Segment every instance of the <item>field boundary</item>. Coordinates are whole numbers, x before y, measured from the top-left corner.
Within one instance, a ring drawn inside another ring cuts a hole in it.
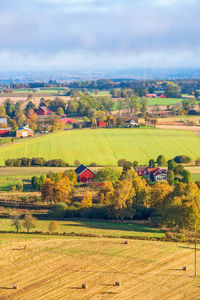
[[[82,233],[68,232],[70,233],[65,232],[61,233],[56,232],[54,233],[38,231],[30,232],[29,233],[24,231],[22,231],[18,233],[15,232],[17,231],[0,231],[0,234],[10,234],[23,235],[23,234],[28,235],[38,235],[45,236],[72,237],[78,237],[97,238],[104,238],[123,239],[137,240],[152,241],[168,242],[183,243],[194,243],[195,240],[193,239],[189,239],[185,240],[177,238],[159,237],[136,236],[130,236],[124,235],[120,236],[106,235],[88,234]],[[197,239],[197,244],[199,243]]]

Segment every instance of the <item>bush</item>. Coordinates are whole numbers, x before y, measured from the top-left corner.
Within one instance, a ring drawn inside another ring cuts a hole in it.
[[[126,161],[126,159],[119,159],[121,160],[117,160],[119,161],[117,162],[119,167],[123,167]]]
[[[63,219],[65,216],[66,208],[67,210],[68,206],[62,203],[60,203],[53,205],[50,209],[49,213],[49,217],[53,219],[60,220],[58,219]]]
[[[97,164],[93,162],[90,164],[90,167],[97,167]]]
[[[61,159],[53,159],[55,160],[50,160],[45,163],[45,166],[54,167],[65,167],[69,166],[68,164]]]
[[[191,158],[187,156],[183,155],[179,155],[181,156],[176,156],[174,159],[175,162],[178,163],[189,163],[191,160]]]
[[[31,165],[34,166],[44,166],[45,164],[45,159],[41,157],[42,158],[32,158],[31,161]]]
[[[16,185],[12,185],[10,188],[10,191],[16,191],[17,188]]]

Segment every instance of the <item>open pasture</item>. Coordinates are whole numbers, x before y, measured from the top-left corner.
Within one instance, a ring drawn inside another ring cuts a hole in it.
[[[146,164],[152,158],[156,159],[158,155],[163,154],[168,159],[174,158],[176,155],[183,154],[187,155],[195,160],[199,155],[200,143],[200,139],[191,132],[182,130],[146,129],[138,128],[140,129],[99,129],[93,130],[89,129],[81,130],[73,130],[65,131],[54,134],[50,134],[36,138],[27,140],[17,144],[10,145],[0,148],[0,165],[4,165],[5,160],[9,158],[32,157],[43,157],[48,160],[58,158],[62,159],[71,165],[78,159],[82,163],[89,164],[93,161],[99,165],[117,165],[117,161],[122,158],[132,161],[136,160],[141,164]]]
[[[200,279],[194,277],[194,252],[193,245],[147,241],[128,240],[128,244],[125,244],[123,239],[93,238],[81,238],[29,235],[0,234],[1,273],[0,280],[0,299],[26,300],[27,299],[37,300],[44,299],[78,299],[82,300],[95,299],[115,299],[119,300],[124,299],[148,300],[159,299],[199,299],[200,293]],[[15,283],[19,286],[17,290],[12,288]],[[87,288],[83,290],[81,287],[84,282]],[[120,286],[115,286],[116,281],[120,281]],[[199,265],[199,250],[197,253]],[[181,270],[186,265],[186,271]]]
[[[148,104],[152,106],[153,105],[174,105],[183,101],[185,99],[181,98],[149,98],[148,100]]]
[[[76,234],[85,234],[83,235],[92,234],[101,237],[111,236],[114,237],[134,237],[138,236],[147,237],[154,237],[156,238],[165,237],[165,232],[159,229],[150,227],[145,225],[132,224],[130,223],[124,224],[116,222],[109,222],[87,221],[83,221],[57,221],[59,226],[58,231],[60,233],[71,234],[72,232]],[[31,231],[35,231],[48,232],[48,227],[50,220],[37,220],[35,223],[36,228]],[[11,224],[11,219],[1,219],[0,227],[0,231],[15,231],[15,228]]]

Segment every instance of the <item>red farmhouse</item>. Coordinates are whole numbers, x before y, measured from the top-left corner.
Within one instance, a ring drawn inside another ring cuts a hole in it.
[[[75,169],[75,171],[77,175],[77,181],[80,182],[84,182],[88,183],[91,182],[91,181],[95,175],[95,173],[89,169],[89,168],[82,164],[80,166]]]
[[[51,115],[52,113],[52,112],[49,108],[44,106],[45,107],[39,107],[37,111],[37,115]]]

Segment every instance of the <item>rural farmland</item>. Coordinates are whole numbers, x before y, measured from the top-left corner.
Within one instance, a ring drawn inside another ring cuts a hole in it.
[[[89,164],[93,161],[99,165],[117,165],[117,161],[122,158],[132,161],[136,160],[141,164],[146,164],[152,158],[156,159],[158,155],[163,154],[167,159],[171,159],[178,155],[186,154],[194,160],[199,156],[200,143],[200,139],[191,132],[182,130],[146,129],[101,129],[93,130],[89,129],[83,130],[72,130],[61,132],[27,140],[16,144],[5,146],[0,149],[0,165],[4,165],[5,160],[11,158],[30,157],[43,157],[46,159],[60,158],[72,165],[77,158],[81,163]]]
[[[146,300],[157,299],[198,299],[200,292],[200,283],[199,278],[194,278],[194,254],[193,245],[189,244],[168,243],[148,241],[128,240],[128,245],[125,244],[123,239],[66,237],[27,235],[1,234],[1,244],[0,255],[5,258],[1,261],[0,296],[1,299],[23,300],[28,299],[36,300],[43,299],[79,299],[83,300],[90,299],[142,299]],[[14,283],[18,284],[18,289],[12,289]],[[82,283],[86,284],[87,289],[81,289]],[[116,281],[120,281],[120,286],[115,286]],[[186,271],[183,271],[183,266],[187,267]]]

